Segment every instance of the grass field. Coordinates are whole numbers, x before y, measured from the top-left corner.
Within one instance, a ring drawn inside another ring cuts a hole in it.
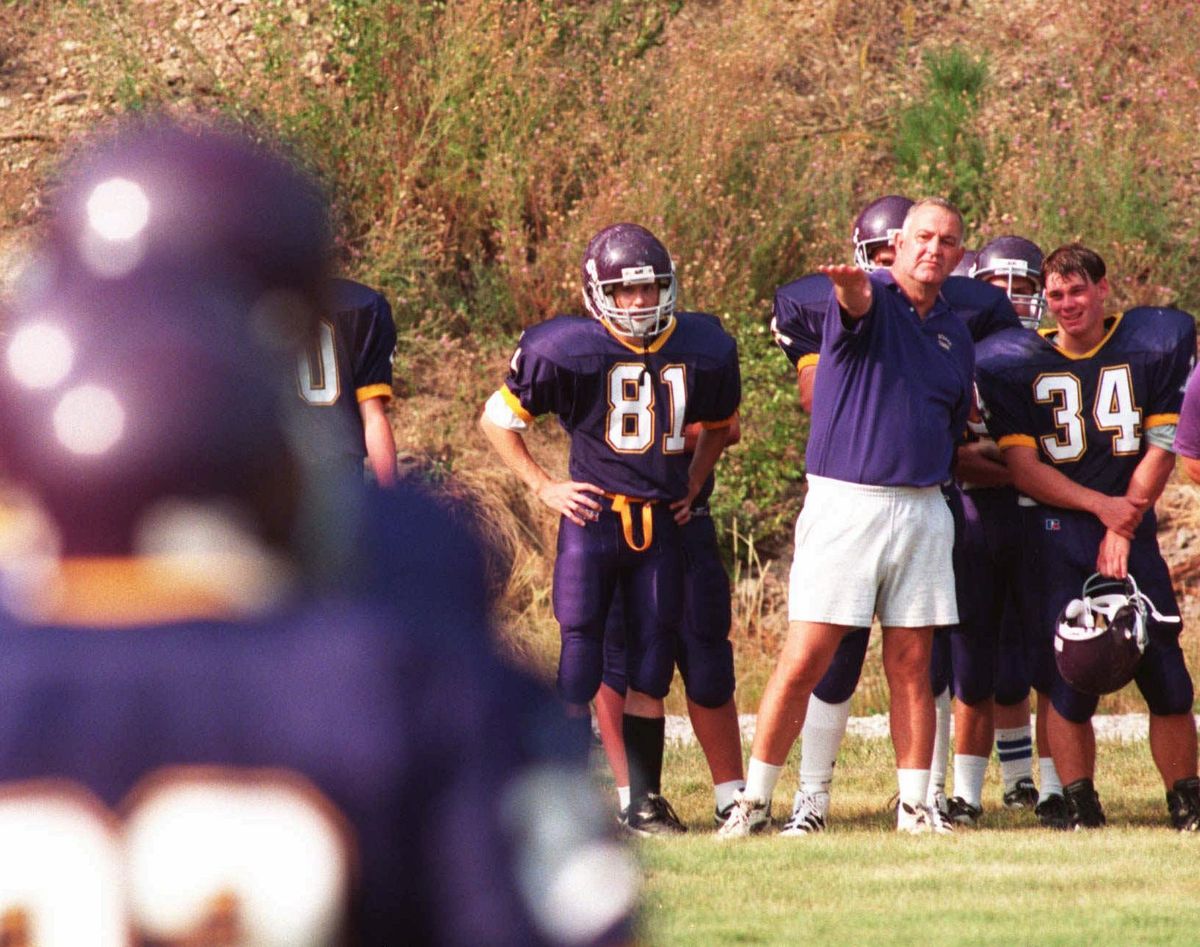
[[[669,747],[665,791],[691,830],[686,837],[638,842],[645,873],[643,935],[651,944],[996,944],[1200,944],[1200,837],[1182,836],[1170,829],[1161,786],[1144,743],[1099,743],[1097,786],[1109,820],[1108,829],[1087,833],[1059,833],[1042,829],[1031,812],[1007,812],[1001,807],[997,765],[992,765],[984,792],[984,827],[944,837],[899,837],[886,804],[895,787],[890,743],[882,739],[848,738],[838,762],[828,833],[794,840],[770,835],[734,843],[718,843],[713,835],[711,790],[701,754],[693,747]],[[786,816],[796,779],[794,758],[777,792],[773,811],[777,823]]]

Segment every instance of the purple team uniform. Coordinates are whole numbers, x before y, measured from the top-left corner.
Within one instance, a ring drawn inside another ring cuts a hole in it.
[[[980,347],[978,382],[988,428],[1001,448],[1022,446],[1036,448],[1039,458],[1078,483],[1111,496],[1124,496],[1134,471],[1147,449],[1145,430],[1177,422],[1185,384],[1195,356],[1196,332],[1193,317],[1176,309],[1137,308],[1109,321],[1103,342],[1087,358],[1071,358],[1053,344],[1053,331],[999,333]],[[1029,668],[1036,690],[1050,694],[1057,711],[1068,720],[1084,722],[1094,713],[1098,698],[1073,690],[1058,675],[1052,649],[1056,616],[1093,571],[1105,527],[1097,518],[1085,512],[1038,505],[1024,511],[1026,576],[1020,587]],[[1149,620],[1150,640],[1135,678],[1153,714],[1174,714],[1189,711],[1193,700],[1192,685],[1178,644],[1179,626]],[[1155,513],[1150,508],[1137,528],[1130,552],[1129,572],[1162,613],[1178,615],[1168,570],[1157,546]]]
[[[711,474],[693,503],[691,519],[678,529],[685,562],[683,608],[676,659],[688,698],[703,707],[714,708],[722,706],[733,697],[735,686],[733,651],[729,638],[731,623],[731,604],[729,578],[719,552],[715,525],[709,512],[708,501],[715,484],[715,477]],[[623,595],[618,585],[606,624],[603,683],[624,696],[627,686],[626,626],[630,619],[625,612]]]
[[[528,837],[508,790],[520,790],[526,762],[547,763],[529,752],[525,717],[531,702],[524,684],[486,656],[486,616],[477,597],[463,595],[462,579],[474,590],[481,588],[477,553],[454,525],[415,494],[400,488],[371,513],[401,531],[423,533],[424,568],[418,576],[407,561],[386,569],[395,583],[371,596],[333,591],[294,595],[258,617],[231,619],[202,613],[165,624],[137,619],[111,627],[26,623],[10,616],[0,618],[5,656],[0,673],[5,712],[0,723],[0,781],[44,780],[81,787],[112,809],[137,805],[132,790],[181,766],[203,765],[218,787],[264,769],[291,774],[312,785],[349,831],[344,853],[356,882],[344,910],[349,923],[344,942],[358,944],[526,944],[552,941],[528,913],[528,895],[515,880]],[[597,939],[619,941],[630,934],[624,918]],[[436,614],[441,626],[425,625]]]
[[[299,413],[298,422],[304,426],[305,459],[319,469],[329,469],[361,476],[365,447],[360,402],[377,397],[392,399],[392,358],[397,341],[391,306],[383,295],[366,286],[346,279],[331,280],[331,314],[322,320],[316,337],[299,360],[297,384],[300,398],[313,409]]]
[[[573,480],[593,483],[606,491],[598,519],[580,528],[564,517],[560,521],[552,598],[563,638],[557,685],[566,702],[582,704],[591,700],[602,680],[604,630],[615,587],[620,584],[629,617],[628,660],[629,686],[654,697],[666,696],[673,673],[677,633],[683,606],[683,560],[679,535],[669,504],[686,496],[690,455],[684,452],[684,427],[692,421],[718,427],[730,424],[741,399],[736,344],[711,315],[678,312],[674,324],[643,348],[621,341],[595,319],[561,315],[524,332],[501,394],[517,416],[528,422],[539,414],[554,413],[570,436],[569,474]]]

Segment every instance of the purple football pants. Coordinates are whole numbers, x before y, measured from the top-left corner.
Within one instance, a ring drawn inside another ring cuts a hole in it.
[[[1057,712],[1069,721],[1080,723],[1090,720],[1100,698],[1074,690],[1058,675],[1053,646],[1057,617],[1069,601],[1080,596],[1084,581],[1095,571],[1096,554],[1106,529],[1098,519],[1087,513],[1039,506],[1023,509],[1027,569],[1021,592],[1023,609],[1032,616],[1026,627],[1026,652],[1034,688],[1049,695]],[[1179,643],[1180,625],[1148,620],[1149,641],[1134,678],[1152,714],[1169,715],[1190,712],[1194,697],[1193,685]],[[1152,510],[1146,513],[1133,539],[1128,568],[1140,588],[1163,615],[1179,615],[1167,566],[1158,548],[1156,518]]]
[[[733,697],[735,686],[733,652],[729,637],[731,621],[731,603],[729,579],[719,553],[714,523],[706,511],[693,514],[692,520],[679,529],[685,564],[683,616],[678,643],[677,661],[688,698],[701,706],[713,708],[722,706]],[[634,616],[626,614],[624,594],[618,585],[609,614],[605,632],[603,682],[619,693],[625,694],[629,675],[627,667],[626,628]]]
[[[653,536],[647,549],[636,552],[625,539],[620,516],[611,510],[610,501],[600,498],[604,507],[597,520],[580,527],[565,518],[560,519],[553,587],[554,614],[560,625],[561,647],[557,681],[560,696],[569,703],[586,704],[596,695],[603,673],[605,628],[613,598],[618,587],[626,606],[629,686],[657,699],[667,695],[674,670],[677,638],[682,609],[684,562],[678,527],[666,505],[657,503],[652,508]],[[642,545],[641,506],[634,506],[634,542]]]

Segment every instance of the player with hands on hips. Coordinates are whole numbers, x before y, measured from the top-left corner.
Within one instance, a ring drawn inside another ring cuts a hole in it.
[[[670,255],[656,236],[637,224],[616,224],[603,229],[591,239],[583,257],[583,300],[588,317],[562,315],[527,329],[520,339],[504,384],[487,402],[480,422],[485,435],[504,463],[560,518],[552,595],[562,640],[558,672],[558,691],[580,725],[581,740],[590,738],[590,703],[602,681],[604,633],[615,587],[620,584],[627,616],[628,692],[621,728],[630,769],[629,829],[642,834],[672,834],[685,829],[660,791],[665,727],[663,702],[673,674],[684,590],[684,560],[679,531],[726,443],[741,396],[736,344],[713,315],[676,311],[676,274]],[[568,480],[555,479],[531,455],[522,434],[537,415],[555,414],[570,438]],[[695,421],[702,425],[694,453],[687,454],[685,428]]]

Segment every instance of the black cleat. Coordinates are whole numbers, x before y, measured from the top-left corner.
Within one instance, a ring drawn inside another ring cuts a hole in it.
[[[1064,797],[1060,794],[1051,794],[1036,804],[1034,811],[1043,826],[1054,830],[1067,830],[1070,826],[1070,814]]]
[[[1076,830],[1103,828],[1107,823],[1092,780],[1085,778],[1073,782],[1063,789],[1069,815],[1069,828]]]
[[[1038,792],[1032,779],[1027,777],[1018,780],[1012,788],[1003,794],[1003,803],[1006,808],[1012,810],[1031,809],[1035,808],[1038,802]]]
[[[968,802],[959,796],[954,796],[949,801],[947,814],[950,820],[957,825],[972,827],[977,827],[982,815],[982,808]]]
[[[1200,777],[1194,776],[1175,781],[1173,789],[1166,793],[1166,797],[1172,825],[1177,830],[1183,832],[1200,832]]]
[[[630,833],[641,836],[656,836],[682,834],[687,831],[670,804],[664,797],[655,793],[651,793],[630,805],[626,822],[626,828]]]

